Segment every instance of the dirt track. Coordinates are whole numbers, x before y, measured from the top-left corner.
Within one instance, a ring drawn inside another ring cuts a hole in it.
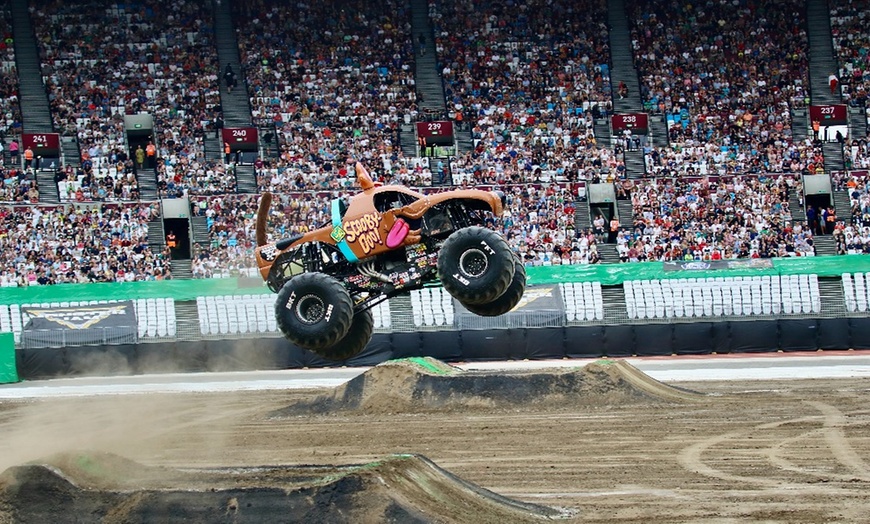
[[[866,406],[870,385],[865,379],[726,383],[683,383],[678,386],[706,394],[692,399],[616,396],[608,403],[608,394],[576,402],[570,399],[528,406],[492,404],[482,396],[468,405],[413,411],[384,407],[290,416],[287,407],[322,400],[322,392],[300,391],[199,395],[149,395],[0,403],[0,470],[70,449],[112,453],[148,466],[183,468],[356,464],[369,463],[399,453],[421,454],[458,477],[510,498],[539,505],[577,510],[577,522],[844,522],[870,522],[870,407]],[[260,486],[270,481],[262,476],[234,482]],[[462,519],[454,511],[444,513],[449,520],[474,522],[477,518]],[[0,500],[0,523],[3,515],[5,500]]]

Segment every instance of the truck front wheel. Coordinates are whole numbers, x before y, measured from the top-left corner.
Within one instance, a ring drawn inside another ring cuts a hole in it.
[[[442,285],[455,298],[465,304],[488,304],[503,294],[510,286],[515,270],[514,256],[505,239],[494,231],[478,226],[471,226],[459,230],[450,235],[444,243],[438,256],[438,269]]]
[[[348,292],[337,279],[322,273],[306,273],[294,277],[285,283],[279,292],[275,304],[276,322],[279,329],[286,338],[300,347],[317,352],[335,345],[349,332],[353,317],[353,302]]]

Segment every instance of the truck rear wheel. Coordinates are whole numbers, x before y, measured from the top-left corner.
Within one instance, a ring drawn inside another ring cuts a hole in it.
[[[494,231],[478,226],[471,226],[459,230],[450,235],[444,243],[438,256],[438,269],[442,285],[455,298],[465,304],[488,304],[503,294],[510,286],[515,270],[514,256],[505,239]]]
[[[499,316],[512,310],[521,300],[525,290],[526,284],[526,273],[523,264],[515,260],[515,271],[510,285],[506,291],[492,302],[485,304],[462,304],[469,311],[480,316],[490,317]]]
[[[315,351],[317,354],[328,360],[340,361],[349,359],[360,353],[366,346],[371,339],[374,327],[374,321],[373,316],[370,310],[366,310],[356,314],[353,318],[351,325],[346,335],[334,345],[327,348]]]
[[[349,332],[353,317],[353,303],[347,290],[334,277],[321,273],[304,273],[288,280],[278,293],[275,308],[277,326],[286,338],[300,347],[314,351],[322,350],[335,345]]]

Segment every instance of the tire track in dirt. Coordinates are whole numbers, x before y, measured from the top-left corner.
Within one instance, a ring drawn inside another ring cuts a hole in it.
[[[747,440],[760,432],[778,428],[784,426],[809,422],[820,422],[821,426],[781,440],[761,453],[771,464],[784,471],[805,475],[849,482],[857,480],[870,481],[870,466],[856,453],[844,431],[847,426],[866,425],[866,421],[850,423],[844,413],[833,406],[816,401],[805,402],[821,412],[821,416],[810,416],[757,425],[749,429],[730,432],[709,438],[685,448],[678,457],[678,462],[688,470],[712,478],[734,482],[752,483],[760,486],[775,487],[795,486],[790,482],[728,473],[712,466],[705,461],[703,455],[712,448],[736,439]],[[814,469],[800,466],[782,456],[784,450],[798,441],[811,439],[816,435],[820,435],[824,438],[828,448],[837,462],[848,470],[850,474],[819,471]]]
[[[845,414],[834,406],[816,401],[807,401],[805,402],[823,413],[824,419],[823,431],[827,442],[836,460],[859,479],[865,481],[870,481],[870,466],[856,453],[843,429],[849,425]]]
[[[740,438],[744,439],[759,432],[778,428],[790,424],[796,424],[823,420],[823,416],[809,416],[757,425],[749,429],[739,430],[718,435],[705,439],[682,450],[678,456],[678,461],[680,465],[689,471],[711,478],[737,483],[747,483],[761,486],[778,488],[787,487],[796,487],[797,485],[788,481],[747,476],[727,473],[706,463],[703,458],[704,453],[715,446]]]

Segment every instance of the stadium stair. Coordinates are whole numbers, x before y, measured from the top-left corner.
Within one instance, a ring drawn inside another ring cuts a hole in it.
[[[828,80],[829,74],[839,72],[837,59],[834,53],[830,20],[830,12],[827,0],[808,0],[806,4],[807,14],[807,32],[809,47],[809,73],[810,89],[812,104],[832,104],[841,103],[841,98],[839,92],[831,94]]]
[[[57,203],[60,201],[58,188],[54,177],[54,173],[50,171],[36,170],[36,182],[39,193],[39,203]]]
[[[243,193],[254,194],[258,192],[258,186],[256,177],[255,168],[253,165],[241,165],[237,164],[235,167],[235,173],[237,185],[237,193]]]
[[[162,219],[148,221],[148,246],[151,251],[156,254],[162,252],[166,246],[165,243],[165,232]]]
[[[203,143],[204,153],[205,158],[207,161],[211,161],[223,163],[225,161],[222,143],[220,138],[210,134],[205,136]]]
[[[145,168],[138,170],[136,176],[139,189],[140,199],[144,201],[155,201],[158,199],[157,182],[157,177],[156,170],[152,168]]]
[[[832,236],[828,235],[821,235],[813,237],[816,254],[816,256],[832,256],[837,254],[836,249],[836,242]]]
[[[417,144],[415,136],[415,127],[413,123],[403,123],[400,127],[400,147],[404,156],[408,158],[418,157]]]
[[[626,150],[624,153],[624,159],[627,178],[636,179],[642,178],[646,172],[644,154],[642,150]]]
[[[274,124],[268,127],[259,127],[258,130],[259,138],[261,146],[262,158],[265,160],[278,160],[281,156],[281,150],[278,144],[278,134],[276,126]],[[271,140],[266,139],[271,135]]]
[[[414,43],[416,67],[415,76],[418,107],[424,118],[447,118],[448,111],[445,96],[443,81],[441,75],[441,66],[436,55],[434,31],[429,16],[429,10],[427,0],[412,0],[410,4],[411,16],[411,35]],[[400,142],[403,152],[407,156],[411,151],[413,156],[417,156],[417,147],[414,123],[403,124],[400,130]],[[470,122],[466,122],[465,126],[461,129],[454,127],[454,135],[458,154],[469,152],[474,148]],[[419,40],[420,34],[424,35],[425,44],[420,47]]]
[[[575,201],[575,231],[586,231],[592,227],[591,218],[591,212],[588,200],[583,201]]]
[[[841,171],[845,169],[843,150],[842,145],[838,142],[823,142],[822,146],[825,172],[829,174],[835,171]]]
[[[14,41],[14,48],[19,79],[20,103],[24,131],[31,133],[49,133],[54,132],[47,94],[42,78],[40,62],[37,43],[28,8],[28,0],[12,0],[11,7]]]
[[[848,218],[851,214],[851,208],[852,210],[851,200],[847,191],[836,191],[832,191],[832,199],[837,216],[842,220],[849,222]]]
[[[593,131],[596,142],[599,147],[612,147],[612,137],[609,123],[607,118],[597,118],[594,120]]]
[[[865,115],[865,110],[861,107],[850,107],[848,108],[849,114],[849,137],[853,139],[860,140],[867,138],[867,119]]]
[[[191,220],[192,243],[198,244],[206,246],[210,245],[209,231],[206,217],[202,216],[193,216]]]
[[[795,191],[790,191],[789,196],[789,208],[793,221],[806,221],[806,215],[804,207],[802,206],[799,198]]]
[[[794,109],[791,114],[792,118],[791,129],[792,127],[792,135],[795,141],[800,141],[804,140],[809,136],[810,122],[809,124],[807,109],[803,108],[799,109]]]
[[[634,64],[633,53],[627,15],[625,9],[624,0],[609,0],[608,7],[609,40],[611,56],[611,69],[610,74],[613,105],[614,111],[618,113],[633,112],[643,112],[643,106],[639,82],[639,76]],[[628,96],[621,100],[614,89],[623,81],[628,89]]]
[[[622,227],[627,229],[632,227],[634,223],[634,209],[631,201],[628,197],[627,199],[616,199],[617,215],[620,223]]]
[[[844,290],[841,277],[818,277],[818,283],[820,302],[820,313],[822,318],[834,318],[841,317],[845,309]]]
[[[172,279],[177,280],[192,279],[191,259],[172,259],[171,262]]]
[[[411,35],[414,43],[416,67],[415,80],[418,97],[422,95],[423,101],[418,100],[419,111],[443,117],[447,111],[443,86],[439,65],[437,61],[434,32],[429,16],[428,4],[426,0],[411,0],[410,4],[411,18]],[[421,53],[421,47],[418,40],[419,34],[423,34],[425,38],[424,53]]]
[[[604,324],[624,323],[628,316],[624,291],[623,286],[603,286],[601,293],[604,311]]]
[[[616,264],[620,263],[618,252],[616,248],[616,244],[597,243],[597,249],[602,263],[609,264]]]
[[[53,133],[54,131],[47,94],[43,82],[37,44],[26,0],[14,0],[11,4],[15,55],[19,81],[19,100],[22,118],[23,130],[29,133]],[[36,181],[40,195],[40,203],[59,203],[58,189],[53,172],[38,170]]]
[[[197,304],[195,300],[175,301],[176,327],[177,338],[180,340],[202,340],[201,329]]]
[[[231,0],[220,2],[213,2],[214,10],[214,20],[215,40],[220,66],[219,76],[222,113],[225,127],[250,127],[252,123],[252,116],[245,75],[241,68],[241,64],[238,41],[231,15]],[[236,76],[236,86],[232,92],[228,92],[224,75],[227,64],[230,64]],[[250,28],[241,28],[245,30]]]
[[[648,123],[651,136],[652,145],[655,147],[669,147],[669,142],[668,129],[664,117],[660,114],[649,115],[649,121]]]
[[[416,331],[414,319],[413,307],[410,294],[403,294],[390,299],[390,319],[394,331]]]
[[[81,164],[81,154],[77,138],[73,136],[61,136],[61,146],[65,164],[76,167]]]

